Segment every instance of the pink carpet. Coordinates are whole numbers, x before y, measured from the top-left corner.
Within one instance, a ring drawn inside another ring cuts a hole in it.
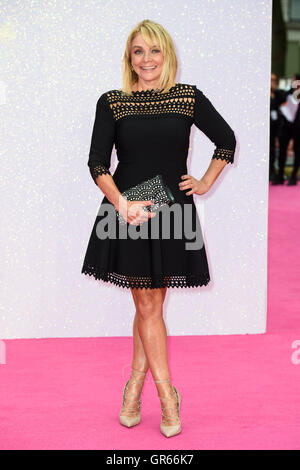
[[[300,255],[300,184],[294,187],[270,186],[269,203],[269,232],[268,319],[267,334],[257,335],[168,337],[172,379],[182,395],[181,417],[183,433],[168,439],[159,432],[160,406],[150,372],[142,396],[142,422],[129,430],[118,423],[122,389],[129,372],[129,367],[122,376],[123,363],[130,362],[131,338],[114,338],[5,340],[7,364],[0,364],[0,449],[105,449],[110,450],[139,449],[300,449],[300,362],[292,360],[292,342],[300,339],[299,298]]]

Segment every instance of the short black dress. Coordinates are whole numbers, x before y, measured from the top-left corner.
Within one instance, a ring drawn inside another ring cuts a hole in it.
[[[192,195],[185,194],[192,189],[180,190],[178,184],[182,181],[181,176],[188,173],[186,164],[188,155],[191,125],[195,124],[216,146],[212,158],[224,160],[228,163],[233,163],[236,141],[233,130],[218,112],[207,97],[194,85],[177,83],[166,93],[160,90],[135,91],[130,95],[116,89],[103,93],[98,99],[88,162],[90,173],[95,183],[98,176],[110,173],[111,154],[114,144],[116,149],[118,164],[112,176],[116,185],[121,192],[160,174],[172,192],[177,203],[190,214],[188,230],[182,230],[182,235],[175,234],[175,219],[168,205],[160,209],[154,218],[144,222],[149,228],[149,237],[120,236],[116,209],[104,195],[88,242],[81,272],[92,276],[96,279],[112,283],[121,287],[132,288],[193,287],[207,285],[210,280],[209,268],[199,219]],[[108,215],[100,208],[108,203],[115,214],[117,231],[107,231],[106,238],[98,236],[99,222]],[[152,238],[150,227],[156,217],[161,217],[166,208],[170,211],[170,221],[171,229],[168,236],[162,236],[161,229],[158,236]],[[126,229],[140,231],[142,227],[127,223]]]

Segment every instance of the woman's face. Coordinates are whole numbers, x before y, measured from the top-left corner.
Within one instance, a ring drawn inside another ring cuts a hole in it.
[[[143,38],[140,32],[133,40],[131,46],[131,62],[133,67],[139,78],[140,84],[147,84],[154,87],[159,80],[162,70],[164,60],[163,55],[158,45],[159,44],[153,44],[150,48]]]

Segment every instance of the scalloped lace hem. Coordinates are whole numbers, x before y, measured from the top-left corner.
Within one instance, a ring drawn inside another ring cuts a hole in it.
[[[228,149],[216,148],[213,154],[212,159],[218,159],[225,160],[227,164],[233,164],[234,160],[234,150],[230,149]]]
[[[81,273],[92,276],[97,280],[101,280],[112,283],[120,287],[127,288],[146,288],[153,289],[163,287],[175,287],[179,288],[190,287],[196,287],[206,285],[210,282],[210,277],[208,273],[206,273],[195,275],[190,274],[186,275],[168,275],[170,276],[157,275],[150,277],[132,276],[119,274],[114,272],[107,272],[85,264],[82,268]]]

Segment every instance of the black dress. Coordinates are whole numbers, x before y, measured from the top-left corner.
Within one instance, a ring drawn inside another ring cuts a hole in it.
[[[117,89],[105,92],[98,99],[90,149],[88,164],[91,175],[95,183],[98,175],[110,173],[111,152],[114,144],[117,152],[118,164],[113,176],[114,181],[120,192],[160,174],[173,193],[176,201],[180,206],[187,205],[190,210],[190,230],[195,234],[194,238],[187,237],[183,229],[181,238],[174,236],[175,231],[171,229],[169,237],[162,237],[160,230],[158,238],[151,238],[150,230],[148,239],[144,238],[120,237],[118,229],[112,236],[98,238],[97,226],[104,216],[101,206],[109,204],[116,216],[116,210],[104,195],[89,239],[81,272],[93,276],[98,279],[126,288],[192,287],[209,284],[210,277],[205,248],[202,236],[200,223],[192,195],[185,195],[192,188],[180,190],[178,184],[182,181],[181,176],[188,173],[186,163],[188,155],[190,130],[193,123],[216,145],[212,158],[224,160],[228,163],[233,163],[236,141],[233,130],[218,112],[206,96],[194,85],[177,83],[166,93],[157,90],[135,91],[131,96]],[[144,222],[149,228],[156,217],[162,217],[163,209],[154,218]],[[127,228],[131,227],[138,231],[140,227],[127,223]],[[188,249],[186,243],[191,244],[197,240],[193,247]],[[172,229],[172,217],[171,213],[170,218]]]

